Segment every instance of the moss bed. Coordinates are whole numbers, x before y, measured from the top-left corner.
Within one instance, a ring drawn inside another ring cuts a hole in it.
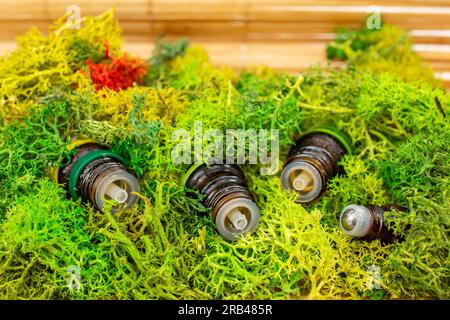
[[[263,67],[240,72],[212,66],[204,49],[185,40],[158,43],[152,57],[145,60],[123,53],[120,28],[112,10],[99,16],[83,18],[81,30],[68,30],[63,19],[56,22],[47,37],[34,28],[18,39],[18,48],[0,59],[0,299],[365,299],[428,298],[449,299],[450,261],[449,257],[450,207],[450,131],[449,116],[450,96],[412,49],[407,32],[386,24],[381,30],[341,30],[327,48],[328,58],[346,61],[342,68],[312,66],[309,70],[295,74],[282,73]],[[201,121],[204,129],[279,129],[280,169],[295,137],[318,123],[332,124],[351,136],[355,153],[341,159],[346,173],[332,179],[324,196],[312,205],[294,204],[294,195],[281,189],[279,175],[260,175],[260,165],[242,166],[261,211],[261,221],[256,231],[234,242],[226,241],[216,232],[208,211],[199,200],[189,197],[179,181],[188,167],[171,162],[172,134],[178,128],[193,130],[195,121]],[[69,199],[64,188],[47,178],[49,168],[56,166],[68,155],[67,148],[74,136],[87,137],[107,146],[128,159],[141,184],[140,201],[134,208],[113,214],[97,212],[88,204]],[[350,203],[379,205],[394,203],[411,208],[408,213],[391,213],[387,219],[389,227],[407,240],[382,246],[378,240],[368,242],[353,240],[340,231],[338,218],[342,208]],[[80,272],[80,288],[71,290],[67,284],[69,266],[76,266]],[[380,287],[367,287],[373,265],[380,269]]]

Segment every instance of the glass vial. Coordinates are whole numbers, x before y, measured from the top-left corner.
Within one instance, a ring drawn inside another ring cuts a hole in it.
[[[76,147],[74,153],[66,164],[59,169],[58,176],[58,182],[66,186],[70,196],[74,199],[81,197],[84,201],[88,201],[94,205],[98,210],[104,212],[105,200],[114,199],[118,204],[110,210],[113,213],[122,208],[129,208],[138,201],[138,197],[131,192],[140,192],[138,180],[124,165],[125,161],[119,156],[110,151],[105,147],[98,144],[89,142]]]
[[[189,170],[185,184],[187,188],[199,191],[201,194],[205,195],[204,205],[211,209],[211,217],[219,233],[224,238],[228,240],[235,240],[239,236],[253,231],[259,223],[260,217],[260,211],[254,200],[252,195],[248,189],[246,178],[239,166],[230,164],[216,164],[209,166],[202,164],[203,165],[193,167]]]
[[[309,203],[320,197],[325,191],[327,186],[328,180],[340,171],[338,163],[342,156],[347,153],[351,153],[349,138],[338,131],[327,128],[318,128],[300,137],[297,141],[295,145],[289,152],[288,157],[281,174],[281,181],[283,189],[296,191],[299,195],[296,201],[298,203]]]
[[[394,205],[387,205],[380,207],[373,205],[367,205],[363,206],[351,204],[345,207],[342,212],[340,218],[340,227],[343,232],[350,236],[363,240],[370,241],[375,239],[379,239],[384,244],[392,243],[394,241],[401,241],[404,239],[395,235],[389,230],[384,222],[384,212],[388,212],[394,210],[398,212],[406,212],[409,210],[405,207]]]

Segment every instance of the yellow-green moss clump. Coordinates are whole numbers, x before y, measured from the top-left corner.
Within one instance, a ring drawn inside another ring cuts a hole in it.
[[[80,74],[75,71],[86,67],[86,58],[98,62],[105,54],[105,47],[107,43],[110,54],[118,53],[121,47],[120,28],[113,16],[114,11],[110,10],[99,16],[83,18],[81,22],[83,27],[79,30],[69,29],[64,18],[57,22],[48,36],[44,36],[37,28],[33,28],[26,34],[17,39],[18,49],[0,59],[0,122],[4,123],[19,116],[27,114],[32,106],[39,98],[59,89],[64,88],[76,83]]]
[[[384,25],[379,29],[372,30],[365,28],[357,30],[351,30],[343,29],[339,30],[335,40],[329,43],[327,50],[327,55],[329,59],[338,59],[345,60],[350,67],[366,71],[370,71],[376,74],[388,72],[394,74],[399,78],[409,82],[420,81],[424,81],[439,87],[442,83],[434,78],[432,69],[422,61],[418,54],[412,50],[412,42],[407,32],[404,30],[392,25]]]
[[[276,299],[449,298],[449,211],[450,134],[449,113],[435,105],[450,106],[450,95],[438,88],[407,42],[399,42],[398,37],[403,32],[391,27],[364,36],[370,44],[345,53],[359,67],[325,72],[316,67],[297,75],[284,74],[265,68],[240,73],[224,68],[213,68],[204,49],[183,42],[158,44],[143,85],[115,91],[105,88],[97,91],[87,77],[75,70],[86,70],[86,60],[104,56],[103,40],[117,53],[120,49],[119,28],[110,11],[98,17],[86,19],[79,31],[59,29],[45,38],[34,29],[19,41],[19,49],[0,60],[1,94],[0,152],[0,298],[22,299],[180,299]],[[280,167],[295,136],[319,123],[333,124],[349,134],[354,143],[354,153],[341,159],[347,173],[333,178],[324,197],[314,204],[302,206],[293,202],[295,196],[281,189],[279,176],[259,175],[259,165],[245,165],[244,169],[261,211],[261,221],[256,231],[235,242],[225,241],[215,230],[207,210],[199,200],[190,198],[179,181],[186,168],[171,161],[172,133],[175,129],[193,130],[194,121],[201,121],[204,129],[280,129]],[[134,208],[114,214],[102,214],[81,201],[68,199],[63,187],[46,179],[46,169],[60,163],[73,136],[85,136],[108,146],[129,160],[140,181],[142,201]],[[391,203],[408,206],[411,212],[389,216],[389,227],[405,237],[405,242],[382,246],[379,241],[366,242],[350,239],[338,229],[338,214],[349,203],[382,205]],[[79,270],[80,288],[67,287],[67,280],[73,270]],[[396,60],[414,62],[388,73],[382,72]],[[390,53],[369,65],[363,60],[387,49]],[[380,287],[370,286],[374,268],[379,269]]]

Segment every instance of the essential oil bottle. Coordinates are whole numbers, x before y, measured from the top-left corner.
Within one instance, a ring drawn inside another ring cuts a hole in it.
[[[340,218],[340,227],[343,232],[350,236],[363,240],[370,241],[378,238],[384,245],[396,241],[403,241],[404,239],[393,234],[392,230],[389,230],[384,222],[384,213],[394,210],[398,212],[407,212],[408,208],[402,206],[392,205],[387,205],[380,207],[373,205],[367,205],[363,206],[352,204],[345,207],[342,212]]]
[[[192,166],[188,171],[185,178],[185,186],[190,189],[196,190],[205,196],[204,201],[204,205],[211,209],[211,218],[215,225],[217,230],[222,237],[228,240],[235,240],[239,236],[253,231],[259,223],[260,217],[260,212],[251,193],[248,189],[246,177],[238,165],[230,164],[217,164],[209,165],[204,164]]]
[[[343,133],[332,127],[327,127],[323,126],[314,129],[304,134],[296,141],[295,145],[289,152],[288,157],[281,174],[281,181],[283,189],[296,191],[299,195],[296,201],[298,203],[308,203],[313,201],[320,197],[326,190],[328,181],[337,173],[341,171],[338,165],[339,161],[344,154],[351,153],[351,146],[350,139]]]
[[[114,213],[121,208],[128,208],[137,202],[138,197],[131,192],[140,192],[139,182],[135,176],[125,165],[126,161],[118,155],[110,151],[105,147],[93,142],[86,140],[80,140],[74,142],[69,149],[73,150],[73,153],[69,160],[58,169],[56,180],[60,183],[66,186],[68,192],[72,199],[77,199],[80,197],[85,201],[89,201],[99,210],[104,212],[105,200],[114,199],[118,204],[110,211]]]

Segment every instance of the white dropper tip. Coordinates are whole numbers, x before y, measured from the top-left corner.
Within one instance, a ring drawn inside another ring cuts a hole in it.
[[[292,181],[292,185],[295,190],[303,192],[309,192],[313,187],[313,179],[311,175],[306,171],[301,171],[301,173],[295,177]]]
[[[121,188],[114,183],[112,183],[106,188],[105,193],[105,194],[114,200],[119,203],[124,203],[126,202],[128,198],[128,194],[126,190]]]
[[[228,217],[233,225],[237,230],[242,230],[246,228],[248,224],[247,218],[246,217],[238,208],[234,208],[228,215]]]

